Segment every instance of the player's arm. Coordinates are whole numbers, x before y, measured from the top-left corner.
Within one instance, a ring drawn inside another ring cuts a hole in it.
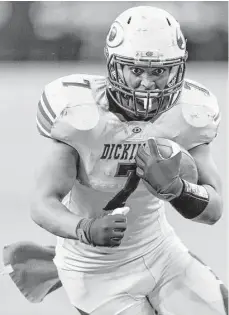
[[[199,180],[198,184],[194,184],[182,179],[179,175],[181,155],[181,151],[179,149],[174,155],[169,158],[164,159],[161,155],[155,139],[149,139],[148,143],[150,151],[148,152],[142,147],[139,148],[136,157],[137,170],[137,175],[142,178],[149,191],[157,197],[170,202],[177,211],[185,218],[208,224],[213,224],[218,221],[221,216],[222,207],[221,194],[221,186],[219,176],[210,153],[210,145],[201,145],[190,151],[191,154],[196,162],[199,174]],[[169,139],[164,141],[168,141],[167,145],[169,145]]]
[[[68,210],[62,203],[63,198],[65,197],[72,188],[77,175],[78,154],[76,150],[64,143],[48,138],[43,138],[47,142],[47,151],[40,167],[37,173],[31,205],[31,218],[40,226],[51,233],[58,236],[75,239],[76,237],[76,227],[81,218]]]
[[[206,189],[208,196],[208,201],[203,211],[197,217],[193,218],[194,221],[209,224],[213,224],[219,220],[222,214],[222,185],[220,177],[215,163],[212,156],[211,149],[211,144],[203,144],[194,148],[189,151],[195,160],[198,171],[198,185],[202,186]]]
[[[208,224],[214,224],[220,219],[222,212],[221,181],[215,164],[211,154],[210,148],[210,144],[203,144],[194,148],[189,151],[195,160],[198,171],[198,184],[193,184],[188,182],[182,179],[183,185],[181,193],[175,198],[170,201],[173,206],[180,214],[186,218],[194,221],[203,223]]]
[[[31,206],[31,216],[36,224],[53,234],[64,238],[77,239],[84,243],[96,246],[119,246],[126,230],[126,219],[124,214],[115,214],[111,216],[107,215],[101,218],[84,218],[71,212],[62,204],[62,200],[72,188],[77,175],[77,165],[79,161],[79,156],[76,150],[66,144],[48,138],[48,151],[43,164],[40,169],[35,185],[34,194]]]

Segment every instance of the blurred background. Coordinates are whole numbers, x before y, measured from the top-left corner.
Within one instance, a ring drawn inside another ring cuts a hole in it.
[[[228,28],[227,9],[227,2],[214,1],[210,2],[206,1],[168,2],[137,2],[131,1],[127,2],[123,1],[119,2],[115,1],[102,2],[92,1],[50,1],[10,2],[0,1],[0,60],[82,60],[99,61],[103,60],[103,55],[104,39],[111,23],[119,13],[132,6],[145,5],[153,5],[158,6],[167,10],[181,23],[183,31],[188,40],[189,60],[210,60],[214,61],[219,60],[227,60],[228,41],[227,32]]]
[[[187,65],[187,77],[201,83],[207,87],[217,96],[222,115],[222,120],[218,136],[212,143],[213,154],[223,182],[224,192],[224,215],[215,226],[207,226],[187,221],[170,208],[167,209],[168,218],[183,241],[191,250],[210,266],[223,281],[228,284],[227,244],[228,214],[228,199],[226,187],[228,186],[227,169],[228,159],[227,152],[228,146],[227,111],[228,97],[227,93],[228,75],[228,2],[218,1],[165,1],[161,2],[89,1],[29,1],[0,1],[0,116],[0,141],[1,145],[0,170],[0,200],[1,204],[0,237],[0,247],[17,241],[28,240],[45,245],[55,244],[55,238],[34,224],[31,220],[29,214],[30,191],[33,184],[35,165],[40,161],[40,156],[45,149],[42,139],[37,133],[35,120],[37,103],[45,84],[59,77],[73,73],[106,74],[103,51],[105,37],[112,22],[118,14],[129,7],[141,5],[151,5],[168,10],[180,23],[188,43],[189,59]],[[7,276],[0,276],[0,315],[20,315],[77,314],[69,304],[63,288],[53,293],[41,303],[36,305],[28,303]],[[0,249],[0,268],[1,266],[2,254]]]

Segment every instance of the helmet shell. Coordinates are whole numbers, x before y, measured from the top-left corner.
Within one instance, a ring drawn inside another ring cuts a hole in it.
[[[106,47],[108,56],[114,54],[136,59],[142,58],[153,59],[157,59],[164,61],[184,57],[186,52],[186,41],[181,31],[180,26],[173,16],[164,10],[149,6],[141,6],[128,9],[118,16],[111,26],[106,39]]]

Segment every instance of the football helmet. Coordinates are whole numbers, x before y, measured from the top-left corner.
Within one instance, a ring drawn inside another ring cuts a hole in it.
[[[119,15],[111,26],[106,39],[105,51],[105,55],[107,59],[108,77],[108,92],[115,103],[127,113],[131,113],[138,120],[147,120],[150,118],[155,118],[163,112],[169,109],[175,104],[179,97],[183,83],[185,71],[185,65],[187,58],[186,41],[181,31],[179,24],[172,15],[161,9],[149,6],[132,7]],[[122,70],[125,65],[139,67],[155,68],[160,67],[164,68],[169,67],[169,74],[165,89],[143,90],[130,88],[125,81]],[[157,98],[158,105],[156,110],[151,110],[151,103]],[[139,110],[135,102],[140,102],[144,103],[144,110]],[[131,103],[127,101],[131,99]],[[132,104],[133,106],[127,104]]]

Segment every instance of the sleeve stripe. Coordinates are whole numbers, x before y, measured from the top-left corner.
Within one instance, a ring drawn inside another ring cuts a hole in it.
[[[37,116],[37,121],[39,121],[40,125],[42,125],[45,130],[49,132],[51,132],[51,129],[53,124],[51,123],[47,120],[46,119],[38,109]]]
[[[55,119],[53,117],[48,110],[43,100],[43,98],[41,98],[40,101],[41,106],[46,114],[53,123]]]
[[[37,123],[37,128],[41,135],[48,137],[51,137],[51,133],[46,130],[39,121],[37,117],[36,121]]]
[[[44,129],[46,132],[51,134],[51,128],[47,128],[39,118],[38,116],[37,119],[37,123],[39,123],[39,126],[43,128],[41,129]]]
[[[56,117],[56,115],[52,109],[50,105],[46,96],[45,92],[43,92],[42,97],[44,104],[46,108],[54,120]]]
[[[44,120],[48,123],[46,124],[52,125],[53,123],[53,119],[50,119],[50,118],[47,114],[42,106],[42,104],[40,100],[38,104],[38,109],[37,114],[38,116],[43,118],[43,120]]]
[[[44,133],[40,127],[39,126],[38,124],[37,127],[37,128],[40,134],[41,135],[45,137],[50,137],[48,134]]]

